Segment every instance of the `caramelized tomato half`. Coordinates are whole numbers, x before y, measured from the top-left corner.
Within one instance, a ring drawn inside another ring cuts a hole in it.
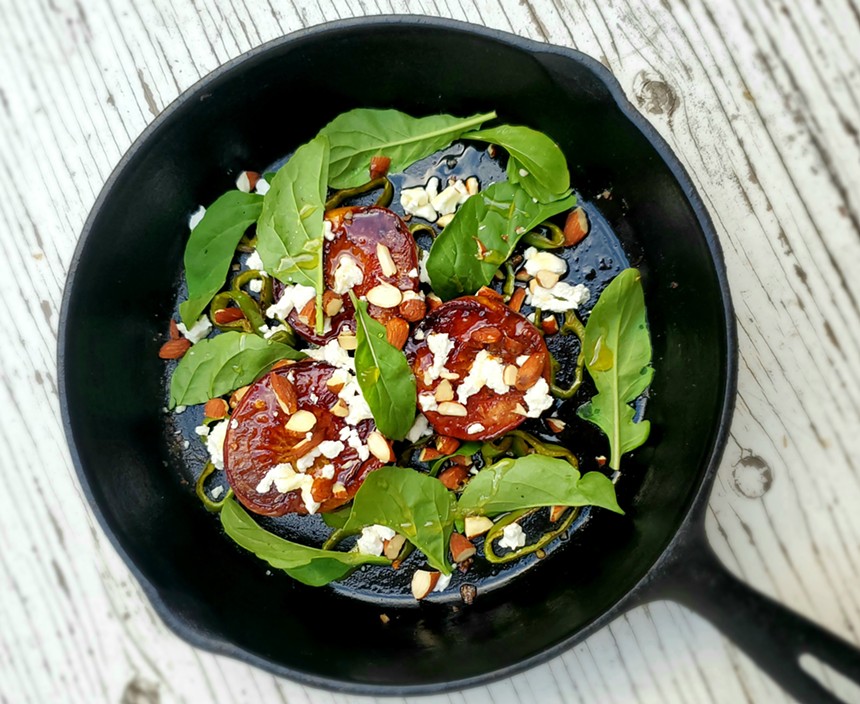
[[[403,220],[393,212],[385,208],[375,206],[338,208],[327,212],[324,218],[330,223],[333,237],[324,242],[325,305],[336,299],[341,301],[341,308],[330,320],[330,330],[322,334],[317,334],[313,325],[315,313],[309,308],[305,311],[292,311],[289,316],[289,322],[299,335],[310,342],[323,345],[345,329],[354,330],[354,309],[348,294],[335,294],[336,271],[345,257],[351,257],[363,275],[363,280],[352,288],[356,296],[366,295],[368,291],[382,282],[390,284],[403,292],[418,292],[420,284],[418,274],[418,253],[414,238]],[[400,315],[399,305],[383,308],[369,302],[368,313],[382,324]],[[396,268],[396,273],[385,275],[378,254],[378,245],[385,245]]]
[[[481,295],[463,297],[447,302],[430,313],[416,331],[421,339],[413,337],[406,348],[416,379],[420,402],[423,394],[432,394],[440,410],[425,410],[424,414],[437,433],[465,440],[481,440],[496,437],[520,425],[526,417],[526,392],[540,379],[550,381],[550,356],[542,336],[534,325],[523,316],[511,310],[497,294]],[[501,394],[485,385],[461,403],[458,392],[482,349],[490,355],[492,364],[501,364],[507,371],[508,390]],[[429,371],[434,365],[434,354],[427,341],[432,333],[446,333],[453,344],[440,376],[434,379]],[[455,406],[441,406],[447,397]],[[438,411],[455,411],[460,415],[449,415]]]
[[[345,419],[332,413],[330,409],[338,402],[338,386],[331,387],[326,383],[336,371],[335,367],[323,362],[305,360],[272,371],[249,388],[233,413],[225,439],[225,470],[228,481],[239,501],[251,511],[262,515],[277,516],[289,513],[308,514],[300,489],[281,493],[273,483],[267,491],[258,492],[257,488],[270,470],[280,464],[291,464],[294,469],[299,459],[311,452],[318,452],[320,443],[327,441],[343,442],[343,450],[331,445],[338,452],[335,457],[318,456],[304,473],[313,477],[311,492],[314,501],[320,504],[318,512],[328,512],[351,500],[368,473],[383,465],[372,455],[361,461],[357,450],[340,437],[341,430],[347,426]],[[287,422],[300,411],[310,411],[316,419],[312,428],[302,432],[287,430]],[[372,419],[359,421],[353,428],[363,443],[376,428]],[[334,469],[326,471],[328,464]]]

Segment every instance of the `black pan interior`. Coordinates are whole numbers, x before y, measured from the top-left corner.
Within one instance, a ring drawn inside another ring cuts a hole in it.
[[[468,30],[464,25],[401,20],[357,22],[311,31],[269,45],[200,84],[168,109],[125,158],[96,205],[75,258],[63,316],[60,353],[64,413],[79,473],[105,528],[137,574],[160,613],[177,632],[200,646],[242,657],[305,682],[356,691],[428,691],[510,672],[569,642],[621,600],[656,561],[687,512],[711,461],[728,381],[727,322],[718,271],[695,206],[650,140],[625,116],[592,61],[506,36]],[[589,199],[608,189],[612,197],[596,201],[643,277],[657,369],[648,406],[653,439],[624,464],[639,490],[623,499],[630,521],[597,520],[572,560],[563,552],[504,588],[479,597],[471,608],[430,604],[387,612],[391,620],[383,625],[378,606],[266,574],[265,565],[227,545],[177,473],[163,441],[163,365],[156,355],[172,308],[191,209],[215,199],[248,164],[267,164],[305,141],[336,114],[356,106],[394,107],[417,115],[443,111],[462,115],[495,109],[504,120],[540,128],[558,140],[567,155],[575,188]]]

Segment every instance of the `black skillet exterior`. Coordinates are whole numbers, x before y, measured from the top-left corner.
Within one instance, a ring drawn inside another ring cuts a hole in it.
[[[123,158],[97,200],[71,263],[60,325],[59,369],[62,413],[81,484],[101,524],[165,622],[186,641],[310,685],[365,694],[431,693],[478,684],[523,670],[563,651],[638,602],[684,588],[684,546],[703,537],[703,510],[728,429],[735,391],[736,353],[734,321],[720,248],[707,214],[686,173],[661,138],[629,104],[606,68],[580,53],[457,22],[395,16],[332,23],[277,39],[221,67],[181,96],[158,117]],[[469,114],[495,108],[503,119],[542,128],[558,140],[568,156],[574,183],[588,197],[611,187],[614,196],[602,206],[643,276],[655,349],[656,376],[649,407],[653,440],[626,462],[625,471],[642,479],[638,492],[622,498],[630,520],[603,519],[598,539],[568,548],[575,561],[562,554],[504,588],[482,596],[468,610],[429,605],[389,613],[390,623],[382,624],[377,607],[265,574],[265,565],[225,543],[188,488],[180,486],[160,444],[163,372],[156,354],[166,324],[187,233],[183,225],[189,212],[229,188],[239,169],[268,163],[306,140],[337,113],[356,106],[395,107],[418,115],[439,112]],[[718,568],[698,561],[701,575]]]

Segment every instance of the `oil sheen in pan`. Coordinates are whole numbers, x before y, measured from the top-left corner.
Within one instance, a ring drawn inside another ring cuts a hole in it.
[[[583,283],[590,289],[591,298],[580,312],[585,318],[603,289],[628,263],[628,259],[611,227],[595,205],[579,199],[579,204],[588,214],[590,233],[577,247],[556,252],[567,260],[569,270],[564,279],[572,284]],[[455,569],[449,585],[444,591],[431,593],[426,601],[457,603],[461,602],[461,587],[468,585],[476,587],[478,595],[499,588],[564,548],[564,559],[576,560],[580,544],[586,541],[593,515],[586,507],[579,514],[565,535],[547,545],[541,553],[529,555],[510,563],[495,565],[482,558],[476,559],[465,575]],[[425,184],[433,176],[438,177],[443,188],[449,177],[477,176],[482,186],[505,179],[503,162],[490,156],[486,150],[455,142],[451,147],[412,165],[405,173],[392,175],[396,193],[390,208],[402,216],[398,193],[401,189]],[[388,567],[366,566],[359,568],[346,579],[332,584],[331,588],[344,595],[389,606],[415,605],[410,588],[412,571],[426,566],[423,556],[415,550],[396,571]],[[575,398],[558,402],[545,416],[556,415],[568,423],[561,436],[549,434],[543,421],[530,419],[520,427],[550,441],[558,442],[572,449],[579,458],[582,473],[597,469],[596,457],[608,453],[606,441],[600,431],[576,416],[576,409],[595,392],[587,378]],[[202,408],[195,407],[178,414],[166,414],[164,430],[169,459],[168,471],[179,471],[178,479],[189,493],[189,510],[204,510],[197,500],[193,487],[208,458],[207,450],[193,429],[202,422]],[[289,515],[277,518],[256,517],[262,527],[285,538],[312,545],[320,545],[331,532],[320,517]],[[549,348],[562,365],[557,380],[566,387],[571,380],[579,345],[574,335],[547,337]],[[531,543],[549,528],[548,510],[541,510],[521,523]],[[621,503],[638,482],[631,476],[618,487]],[[207,484],[209,491],[220,485],[227,489],[224,472],[217,472]],[[378,194],[373,193],[351,201],[355,205],[373,204]],[[185,298],[184,281],[180,274],[174,318],[178,310],[178,303]],[[428,234],[418,236],[418,245],[427,250],[432,242]],[[279,577],[265,562],[259,560],[260,572]],[[225,537],[225,549],[239,549]],[[274,163],[267,171],[276,170],[287,158]],[[169,372],[165,377],[165,401],[169,388]],[[351,547],[355,538],[343,542],[341,549]],[[533,311],[525,305],[521,311],[529,316]],[[475,541],[483,555],[481,538]],[[613,521],[625,520],[614,516]]]

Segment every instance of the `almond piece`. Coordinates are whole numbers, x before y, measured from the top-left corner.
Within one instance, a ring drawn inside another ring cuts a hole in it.
[[[436,438],[435,443],[436,449],[443,455],[451,455],[457,451],[460,446],[460,442],[458,439],[448,436],[443,436],[441,435]]]
[[[373,431],[368,436],[366,441],[369,451],[379,460],[384,463],[390,463],[393,459],[393,453],[390,445],[384,436],[377,431]]]
[[[303,323],[309,327],[314,327],[316,323],[316,299],[314,297],[304,305],[297,318]]]
[[[332,375],[326,382],[326,387],[330,390],[335,394],[339,394],[344,386],[344,382],[340,379]]]
[[[272,371],[286,367],[295,364],[295,360],[286,359],[282,359],[275,362],[271,369]]]
[[[287,431],[303,434],[313,429],[317,421],[316,417],[312,412],[305,410],[298,410],[290,417],[285,426]]]
[[[492,298],[499,300],[503,300],[503,296],[496,290],[486,286],[482,286],[475,295],[478,296],[482,296]]]
[[[457,402],[451,401],[447,401],[439,404],[437,411],[440,415],[447,416],[462,417],[466,417],[468,412],[466,406]]]
[[[236,188],[242,192],[249,193],[254,190],[255,187],[260,178],[260,174],[258,172],[248,171],[243,171],[238,176],[236,180]]]
[[[411,586],[411,590],[413,595],[416,600],[424,599],[433,589],[436,585],[440,576],[440,572],[431,572],[423,570],[416,570],[412,577]]]
[[[395,276],[397,273],[397,266],[393,259],[389,247],[380,242],[376,246],[376,254],[383,275],[389,277]]]
[[[577,207],[568,214],[563,230],[564,234],[564,243],[569,246],[577,244],[587,236],[589,230],[589,226],[587,216],[585,212],[581,207]]]
[[[514,413],[518,415],[527,416],[527,410],[522,406],[523,405],[518,403],[515,407],[513,411]]]
[[[248,386],[243,386],[233,392],[230,397],[229,404],[231,408],[235,408],[245,395],[250,387]]]
[[[449,458],[453,465],[457,465],[468,468],[471,464],[472,458],[468,456],[460,454],[455,454],[457,455],[453,455]]]
[[[454,380],[458,380],[460,377],[460,375],[454,372],[447,371],[443,371],[440,375],[441,379]]]
[[[227,402],[220,398],[216,398],[208,400],[204,406],[204,417],[208,418],[219,419],[226,417],[229,412],[229,408]]]
[[[334,497],[341,498],[347,495],[346,487],[340,482],[336,482],[332,487],[332,494]]]
[[[566,423],[560,419],[556,418],[548,418],[546,421],[547,425],[551,431],[556,434],[560,433],[566,428]]]
[[[466,466],[458,465],[453,465],[440,472],[438,479],[446,488],[452,491],[459,491],[469,478],[469,471]]]
[[[387,175],[391,161],[390,157],[379,155],[371,157],[370,163],[369,176],[371,180]]]
[[[597,463],[598,467],[603,467],[606,465],[607,459],[605,456],[602,455],[595,458]]]
[[[554,523],[558,521],[567,509],[569,507],[565,506],[556,505],[551,507],[550,512],[549,518],[550,522]]]
[[[515,274],[515,280],[523,282],[529,282],[532,278],[531,274],[527,270],[523,268]]]
[[[383,553],[385,557],[391,560],[395,560],[400,553],[406,541],[405,536],[396,533],[392,538],[383,542]]]
[[[469,539],[457,532],[453,532],[450,541],[450,550],[453,562],[458,563],[462,562],[469,558],[473,557],[476,553],[476,549]]]
[[[225,325],[246,318],[240,308],[231,307],[229,308],[216,310],[213,314],[213,322],[219,325]]]
[[[482,344],[492,344],[501,340],[502,334],[500,330],[492,325],[475,330],[471,335],[471,339]]]
[[[526,293],[525,288],[521,287],[516,287],[508,303],[508,307],[515,312],[519,312],[525,299]]]
[[[559,333],[559,325],[556,316],[551,315],[547,317],[544,317],[541,321],[541,328],[545,335],[553,335]]]
[[[402,350],[407,340],[409,333],[409,324],[403,319],[399,317],[393,317],[385,323],[387,342],[399,350]]]
[[[472,177],[467,178],[465,184],[467,191],[470,196],[478,193],[479,189],[479,184],[478,179],[474,176],[470,176]]]
[[[290,415],[294,414],[298,411],[297,396],[293,384],[286,378],[276,373],[269,374],[270,385],[280,406],[286,415]]]
[[[516,389],[520,391],[525,391],[532,387],[541,375],[544,365],[540,355],[536,354],[532,354],[519,368],[515,385]]]
[[[341,348],[347,351],[354,350],[357,348],[357,339],[354,333],[349,330],[344,330],[339,333],[337,339]]]
[[[454,399],[454,392],[450,381],[444,378],[437,386],[434,393],[435,400],[438,402],[451,401]]]
[[[508,386],[515,386],[518,372],[518,368],[512,364],[508,364],[505,368],[503,372],[503,382]]]
[[[346,417],[349,413],[349,409],[347,405],[342,398],[338,400],[329,410],[332,415],[342,418]]]
[[[400,303],[399,310],[400,315],[407,321],[412,322],[417,322],[425,317],[427,309],[427,305],[425,301],[418,298],[409,298],[404,300]]]
[[[439,227],[443,229],[453,220],[455,213],[447,213],[449,214],[442,215],[437,219],[435,224]]]
[[[438,459],[442,457],[442,453],[434,448],[429,447],[425,447],[421,449],[418,458],[419,461],[424,463],[433,461]]]
[[[431,312],[443,304],[442,299],[436,294],[431,293],[426,296],[426,302],[427,310]]]
[[[170,340],[163,344],[159,350],[158,355],[161,359],[179,359],[190,349],[191,345],[190,341],[185,338],[179,338],[181,339]]]
[[[342,297],[330,290],[326,290],[323,295],[323,310],[326,317],[333,317],[341,311],[343,307],[343,302]]]
[[[464,521],[464,531],[467,538],[471,539],[487,533],[493,526],[493,521],[484,516],[467,516]]]
[[[177,340],[182,337],[179,331],[177,322],[172,318],[169,323],[169,340]]]
[[[558,282],[560,278],[559,274],[546,270],[541,270],[536,273],[535,279],[540,286],[547,289],[553,288]]]
[[[402,298],[402,293],[399,288],[386,282],[381,282],[370,289],[366,294],[367,301],[371,304],[384,309],[394,308],[400,305]]]

